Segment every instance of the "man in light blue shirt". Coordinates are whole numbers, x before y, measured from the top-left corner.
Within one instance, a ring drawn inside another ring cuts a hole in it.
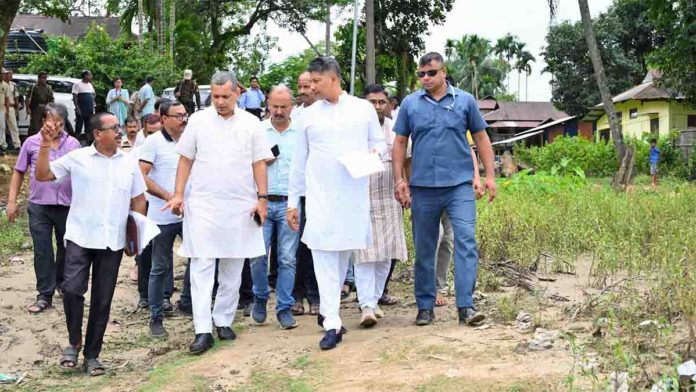
[[[139,96],[141,112],[141,118],[145,118],[146,116],[155,112],[155,102],[156,100],[152,86],[155,80],[153,76],[149,75],[146,78],[146,82],[141,88],[139,92]]]
[[[268,189],[268,214],[263,226],[264,239],[267,255],[251,260],[251,270],[255,300],[251,317],[260,324],[266,320],[266,305],[271,291],[268,282],[268,255],[273,235],[277,236],[277,245],[278,275],[275,289],[277,298],[276,311],[278,321],[282,329],[291,329],[296,327],[297,323],[290,310],[295,301],[292,295],[295,279],[297,249],[299,244],[299,233],[289,227],[286,216],[288,202],[288,191],[290,164],[295,147],[297,133],[290,121],[290,113],[292,109],[292,92],[284,85],[273,87],[269,93],[269,106],[271,118],[263,121],[261,125],[265,131],[267,140],[275,158],[267,161]]]
[[[412,205],[412,221],[416,252],[414,289],[418,310],[416,325],[430,325],[434,318],[433,308],[436,296],[435,259],[440,220],[443,212],[447,212],[453,227],[455,246],[455,290],[460,324],[472,325],[481,322],[485,316],[474,309],[473,294],[476,282],[478,257],[475,235],[476,206],[473,185],[473,163],[470,146],[466,136],[467,130],[471,132],[486,170],[485,188],[489,193],[489,202],[495,198],[496,192],[493,153],[490,141],[485,130],[487,126],[479,111],[476,99],[471,95],[447,83],[443,58],[440,54],[432,52],[421,57],[417,74],[423,88],[409,95],[403,100],[394,129],[396,135],[392,158],[394,173],[395,195],[405,208]],[[412,140],[412,170],[410,189],[406,179],[397,174],[402,172],[409,136]]]
[[[250,78],[250,88],[245,92],[241,96],[239,102],[239,106],[249,112],[262,119],[261,116],[263,112],[262,106],[265,101],[265,97],[259,86],[259,81],[257,77],[254,76]]]

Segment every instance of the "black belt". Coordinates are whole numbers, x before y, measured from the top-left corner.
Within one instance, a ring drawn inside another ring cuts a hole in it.
[[[279,202],[286,201],[288,200],[288,196],[282,195],[268,195],[268,201],[273,202]]]

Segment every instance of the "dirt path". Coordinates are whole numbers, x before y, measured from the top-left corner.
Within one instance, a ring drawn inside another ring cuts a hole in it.
[[[238,312],[235,327],[239,336],[236,341],[224,344],[216,343],[216,348],[200,357],[189,356],[185,351],[193,335],[192,322],[183,316],[165,320],[170,336],[167,341],[152,340],[147,333],[147,312],[134,312],[137,295],[137,287],[127,279],[127,271],[134,261],[124,258],[112,309],[102,359],[111,369],[106,377],[89,379],[81,374],[65,374],[55,365],[61,349],[67,338],[61,301],[56,297],[55,308],[41,315],[30,316],[25,309],[33,300],[35,282],[31,254],[25,254],[0,270],[0,373],[20,372],[26,378],[17,388],[24,390],[185,391],[199,390],[284,391],[336,391],[389,390],[456,391],[559,390],[571,370],[574,361],[567,342],[557,338],[552,349],[535,352],[524,350],[532,335],[518,331],[514,325],[492,320],[486,329],[477,330],[458,326],[454,306],[436,309],[437,323],[428,327],[414,327],[413,322],[416,311],[410,289],[404,285],[395,287],[406,304],[386,308],[387,315],[375,329],[365,330],[358,327],[359,312],[355,303],[343,304],[342,315],[349,332],[338,349],[327,352],[318,350],[318,342],[322,335],[314,317],[299,316],[300,327],[290,331],[280,331],[273,317],[264,325],[258,326]],[[535,316],[548,327],[586,333],[583,323],[569,324],[557,305],[545,303],[542,307],[537,304]],[[499,314],[498,299],[511,294],[502,292],[488,295],[480,306],[490,314]],[[579,283],[576,278],[565,285],[568,292],[578,291]],[[177,259],[177,272],[183,271],[182,261]]]

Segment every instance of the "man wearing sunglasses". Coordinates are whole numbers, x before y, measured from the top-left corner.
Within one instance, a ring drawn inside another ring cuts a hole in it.
[[[36,179],[40,181],[54,181],[69,177],[72,190],[72,203],[66,221],[64,279],[61,287],[65,293],[63,301],[69,336],[69,345],[64,350],[59,363],[63,369],[72,370],[77,367],[80,348],[84,348],[84,366],[90,376],[103,375],[106,369],[98,360],[102,346],[119,269],[126,242],[126,224],[130,209],[145,214],[145,194],[146,186],[136,161],[120,150],[122,132],[116,116],[109,113],[98,113],[90,118],[89,129],[93,130],[94,144],[75,150],[49,163],[53,140],[62,129],[54,122],[46,121],[41,130],[42,139],[35,170]],[[92,275],[90,303],[86,337],[83,345],[82,326],[84,307],[84,295],[88,289],[90,270]]]
[[[476,282],[478,257],[475,235],[476,206],[475,201],[473,163],[470,146],[466,136],[467,130],[471,132],[486,170],[485,190],[489,193],[489,203],[494,200],[496,193],[493,153],[490,141],[485,129],[487,125],[481,115],[475,97],[447,83],[443,57],[439,53],[430,52],[420,59],[417,75],[423,88],[406,97],[403,101],[394,128],[396,135],[393,151],[394,194],[404,207],[412,207],[412,221],[416,252],[414,289],[418,310],[416,325],[430,325],[433,321],[436,295],[435,258],[441,215],[446,211],[453,226],[455,245],[455,290],[460,324],[474,325],[484,320],[485,316],[474,309],[473,293]],[[412,173],[409,185],[406,179],[398,175],[402,171],[409,136],[412,140]]]
[[[182,237],[182,218],[168,210],[162,211],[163,206],[174,196],[176,173],[179,157],[175,149],[188,121],[188,114],[184,105],[178,101],[165,101],[159,107],[162,130],[147,137],[139,153],[140,166],[150,195],[147,216],[159,226],[160,234],[152,240],[152,266],[149,274],[148,289],[148,301],[151,314],[150,329],[150,335],[154,337],[166,337],[167,333],[163,325],[165,290],[173,269],[173,245],[177,236]],[[169,299],[165,300],[169,305]]]

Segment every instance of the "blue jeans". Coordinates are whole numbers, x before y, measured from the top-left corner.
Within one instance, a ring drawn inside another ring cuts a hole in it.
[[[412,203],[412,223],[416,255],[414,270],[415,275],[414,290],[418,309],[433,310],[436,296],[435,256],[437,247],[440,221],[443,211],[447,212],[453,228],[454,238],[454,272],[457,307],[473,307],[473,296],[477,275],[478,254],[475,235],[476,207],[472,183],[464,183],[453,187],[411,187]]]
[[[152,267],[150,273],[148,285],[148,300],[152,319],[163,319],[163,301],[166,287],[173,274],[173,246],[177,235],[182,237],[182,222],[166,225],[158,225],[161,232],[152,240]]]
[[[263,227],[264,240],[266,249],[270,248],[272,233],[277,232],[277,244],[278,276],[276,286],[276,295],[277,299],[276,312],[289,309],[295,303],[292,294],[295,281],[296,255],[299,242],[299,233],[292,230],[288,225],[286,217],[287,201],[268,202],[268,214]],[[261,299],[268,299],[271,291],[268,282],[268,257],[265,255],[251,260],[251,271],[254,295]]]

